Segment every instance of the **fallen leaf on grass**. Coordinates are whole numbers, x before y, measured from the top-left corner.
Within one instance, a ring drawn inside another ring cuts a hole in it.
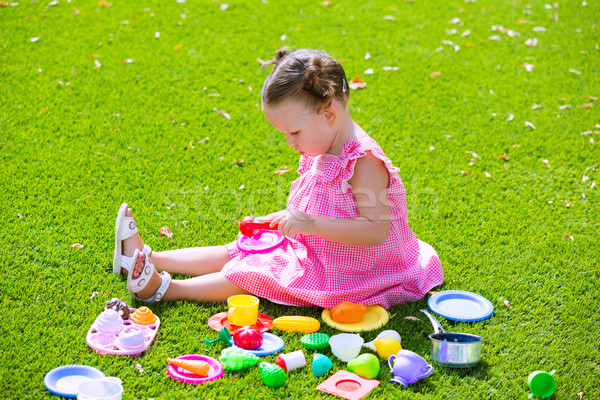
[[[70,246],[70,249],[82,249],[84,246],[78,243],[75,243]]]
[[[37,42],[40,38],[42,36],[36,36],[38,37],[33,37],[29,40],[32,42]]]
[[[136,363],[135,366],[138,370],[140,374],[143,373],[143,367],[140,365],[142,364]]]
[[[491,176],[488,172],[484,172],[484,173],[487,178],[491,178]]]
[[[174,46],[174,50],[179,50],[183,48],[183,45],[181,44]]]
[[[430,74],[430,78],[435,78],[441,75],[441,72],[437,71],[435,72],[434,72]]]
[[[408,316],[404,317],[404,319],[412,321],[420,321],[420,319],[416,317],[411,316]]]
[[[192,149],[195,149],[195,147],[192,140],[191,142],[190,140],[189,144]]]
[[[213,108],[214,111],[218,113],[224,117],[228,120],[232,119],[231,118],[229,114],[223,110],[217,109],[218,108]]]
[[[205,138],[197,142],[200,144],[203,144],[207,142],[209,139],[209,137],[205,137]]]
[[[577,75],[581,75],[582,73],[579,71],[571,68],[570,67],[569,72],[573,73]]]
[[[90,297],[90,299],[92,299],[97,295],[100,293],[95,291],[94,291]]]
[[[358,76],[354,78],[349,84],[350,89],[355,89],[353,90],[360,89],[366,87],[367,83],[363,82]]]
[[[577,393],[577,394],[581,400],[583,398],[584,392],[581,392]]]
[[[112,3],[107,3],[107,2],[103,0],[99,0],[101,1],[98,1],[98,4],[103,7],[108,8],[112,6]]]
[[[525,121],[525,125],[530,128],[534,130],[536,129],[534,125],[532,125],[534,124],[528,121]]]
[[[466,171],[462,171],[461,169],[460,173],[468,177],[471,175]]]
[[[396,21],[396,17],[389,15],[387,15],[383,17],[384,20],[395,21]]]
[[[545,159],[542,160],[542,161],[546,166],[550,168],[551,167],[549,163],[549,160]]]
[[[524,62],[523,66],[528,72],[532,72],[535,67],[533,64],[525,63]]]
[[[160,229],[159,234],[162,236],[167,236],[170,240],[173,236],[173,234],[172,232],[168,226],[164,226]]]
[[[504,300],[504,305],[510,309],[511,308],[509,300]]]
[[[511,113],[509,113],[509,115],[506,121],[508,122],[513,120],[514,119],[514,115]]]
[[[18,219],[22,219],[23,218],[23,214],[20,212],[16,215],[20,218]]]
[[[567,239],[568,238],[572,240],[573,242],[574,240],[574,236],[572,235],[565,234],[563,237],[563,239]]]
[[[587,96],[590,100],[594,101],[598,101],[598,98],[594,96],[587,94],[586,93],[586,98]]]
[[[587,103],[579,105],[578,104],[578,108],[583,108],[588,109],[592,107],[593,105],[593,103]]]
[[[281,175],[282,175],[291,171],[287,166],[282,166],[277,169],[279,170],[274,171],[274,174]]]
[[[135,63],[135,60],[131,59],[127,59],[123,60],[123,63],[129,64],[130,63]]]
[[[505,161],[509,161],[509,157],[507,155],[503,154],[498,157],[499,158]]]

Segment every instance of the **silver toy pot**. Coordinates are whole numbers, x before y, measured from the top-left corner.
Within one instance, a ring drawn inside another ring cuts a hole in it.
[[[434,328],[434,333],[429,335],[431,342],[431,349],[430,354],[432,361],[436,364],[448,367],[459,368],[469,368],[478,364],[480,360],[483,337],[476,335],[464,333],[456,333],[446,332],[437,320],[427,310],[420,310],[429,318]]]

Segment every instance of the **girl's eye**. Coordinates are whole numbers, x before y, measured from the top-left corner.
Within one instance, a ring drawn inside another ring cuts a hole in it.
[[[291,135],[296,135],[301,131],[294,131],[296,132],[291,132]]]

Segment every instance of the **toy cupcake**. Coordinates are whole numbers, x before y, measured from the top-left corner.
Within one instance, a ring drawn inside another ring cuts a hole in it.
[[[123,320],[129,319],[130,314],[130,310],[128,305],[125,301],[118,298],[114,298],[109,301],[107,301],[105,306],[105,310],[111,309],[117,312],[118,316],[119,314]]]
[[[110,309],[102,312],[97,318],[95,322],[98,331],[111,334],[118,334],[122,330],[123,326],[123,321],[116,311]]]
[[[152,324],[156,321],[156,317],[151,310],[147,307],[143,306],[136,310],[131,316],[131,321],[137,324],[142,325],[148,325]]]
[[[139,327],[134,326],[130,329],[121,333],[118,338],[121,346],[122,347],[127,350],[132,350],[143,347],[145,340],[145,335]]]

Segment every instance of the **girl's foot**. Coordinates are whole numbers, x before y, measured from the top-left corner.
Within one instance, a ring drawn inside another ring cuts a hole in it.
[[[158,273],[148,257],[142,252],[135,249],[134,256],[135,263],[131,267],[131,272],[128,273],[127,282],[128,289],[132,295],[143,301],[150,302],[160,301],[170,285],[170,276],[167,272]]]
[[[129,269],[133,262],[132,256],[136,250],[141,250],[147,255],[151,254],[152,250],[149,246],[143,244],[137,229],[135,221],[132,216],[131,211],[124,202],[120,207],[117,216],[115,224],[115,242],[113,260],[113,273],[116,275],[123,274],[127,274]]]

